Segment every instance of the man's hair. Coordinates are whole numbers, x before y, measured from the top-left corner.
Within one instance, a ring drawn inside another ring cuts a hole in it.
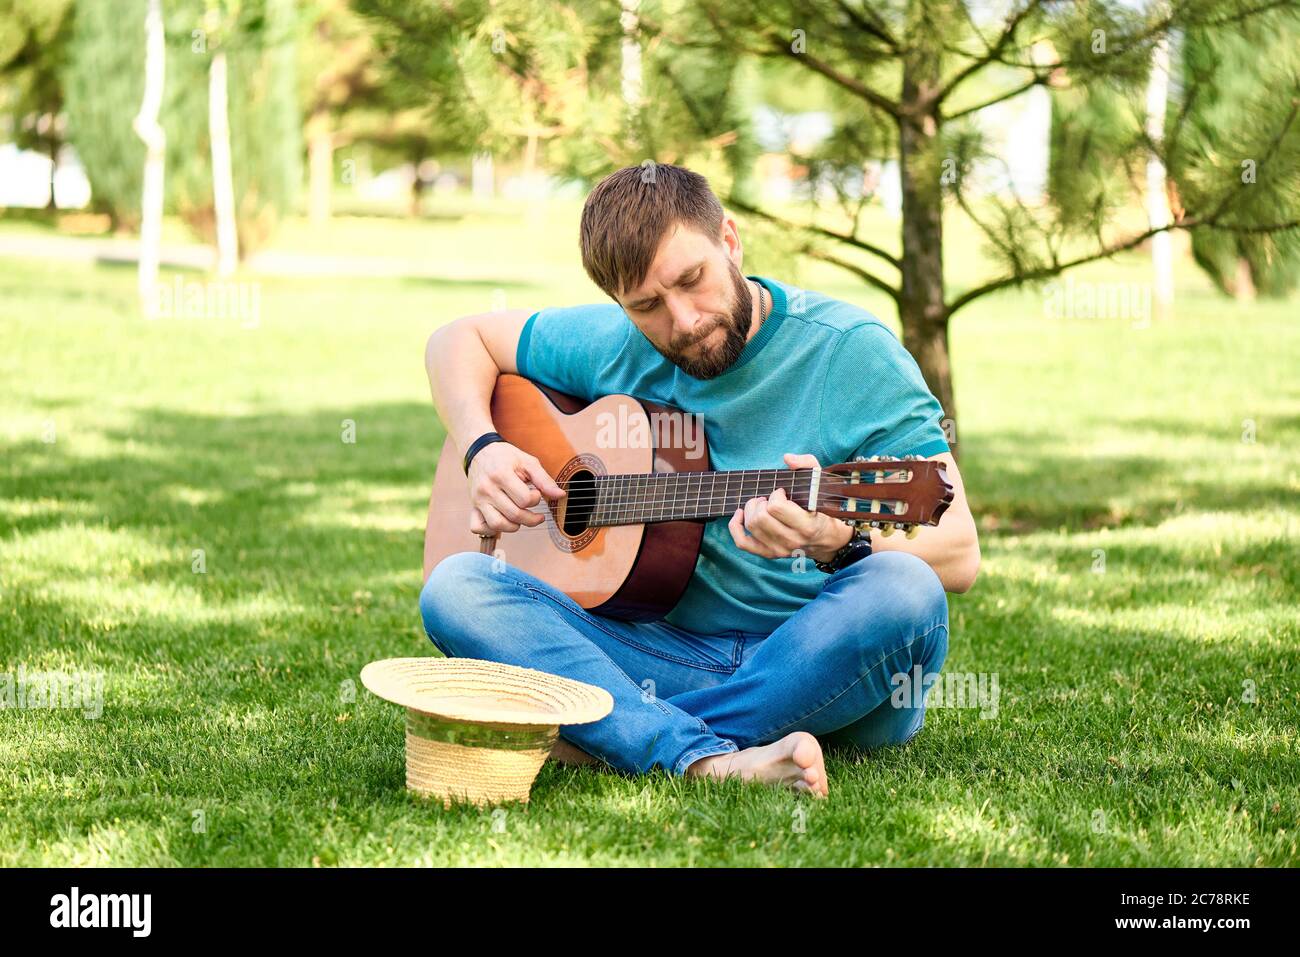
[[[621,293],[635,289],[645,280],[660,242],[678,223],[693,228],[718,242],[724,211],[705,177],[680,166],[648,163],[622,168],[601,180],[586,199],[581,217],[580,241],[583,266],[594,283],[616,301]]]

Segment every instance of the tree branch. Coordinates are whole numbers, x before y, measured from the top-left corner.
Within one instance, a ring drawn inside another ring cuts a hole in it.
[[[861,267],[818,249],[809,247],[802,250],[808,257],[823,261],[844,269],[856,275],[863,280],[886,294],[897,304],[901,302],[901,294],[898,289]]]
[[[771,49],[763,53],[768,56],[777,55],[785,56],[800,63],[856,96],[895,118],[900,118],[900,108],[897,102],[881,94],[855,78],[841,73],[832,66],[806,52],[798,54],[780,35],[766,29],[762,35],[772,43]]]
[[[970,290],[953,301],[947,308],[949,316],[975,299],[1004,288],[1051,277],[1074,267],[1109,257],[1132,248],[1160,233],[1176,229],[1206,228],[1247,234],[1280,232],[1300,227],[1300,220],[1270,224],[1240,226],[1219,224],[1209,220],[1186,219],[1181,222],[1172,222],[1163,226],[1150,228],[1127,239],[1091,253],[1063,263],[1056,261],[1050,266],[1037,269],[1021,274],[1003,277]]]
[[[986,53],[974,57],[973,61],[957,73],[938,93],[935,100],[936,106],[940,105],[961,83],[993,62],[1000,62],[1001,53],[1013,39],[1023,21],[1042,4],[1042,0],[1029,0],[1022,9],[1016,12],[1005,21],[1003,30],[995,43],[990,47],[980,33],[980,40],[985,43]]]
[[[855,10],[844,0],[835,0],[836,4],[845,15],[863,32],[875,37],[885,44],[897,54],[903,52],[899,43],[888,30],[887,26],[868,4],[862,12]],[[871,22],[864,18],[863,11],[871,16]]]
[[[964,108],[956,112],[943,114],[943,120],[954,120],[979,111],[995,104],[1015,97],[1039,85],[1048,85],[1050,81],[1050,73],[1036,74],[1030,81],[976,105]]]
[[[790,229],[811,232],[826,238],[840,242],[875,256],[901,271],[901,260],[883,249],[859,239],[853,235],[846,235],[812,224],[805,225],[796,223],[749,205],[737,199],[732,198],[727,201],[729,206],[765,220]]]

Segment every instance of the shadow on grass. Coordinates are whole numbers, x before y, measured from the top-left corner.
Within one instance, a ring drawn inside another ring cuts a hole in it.
[[[35,777],[21,806],[26,825],[44,841],[116,816],[173,840],[173,854],[184,860],[246,862],[314,847],[322,827],[363,843],[372,830],[460,820],[466,833],[482,825],[477,810],[450,816],[412,804],[402,792],[401,710],[371,698],[356,678],[367,660],[436,653],[420,627],[417,606],[424,507],[443,433],[427,403],[410,402],[223,417],[152,408],[138,410],[129,426],[104,429],[108,453],[80,458],[67,443],[7,445],[0,497],[17,505],[0,536],[36,550],[36,562],[7,593],[5,612],[22,630],[0,634],[6,659],[36,664],[66,656],[109,672],[105,714],[98,723],[30,714],[8,727],[29,761],[54,781],[76,781],[81,793],[43,800]],[[952,602],[961,617],[945,668],[1002,674],[1000,716],[984,722],[970,711],[935,709],[912,744],[863,754],[839,747],[828,750],[829,773],[855,800],[901,801],[893,827],[916,830],[992,800],[1020,818],[1037,847],[1052,847],[1062,806],[1086,823],[1094,807],[1137,808],[1144,821],[1187,798],[1227,815],[1243,798],[1264,802],[1290,758],[1273,742],[1294,706],[1280,677],[1300,667],[1294,654],[1266,641],[1173,639],[1157,622],[1115,627],[1105,613],[1229,601],[1238,585],[1282,610],[1297,596],[1293,546],[1249,540],[1211,560],[1177,542],[1108,546],[1111,568],[1138,571],[1084,579],[1089,555],[1035,540],[1017,553],[1047,573],[1040,582],[1008,563]],[[1200,478],[1168,477],[1169,461],[1136,457],[1100,460],[1063,452],[1050,436],[970,436],[963,463],[972,499],[1009,524],[1078,531],[1109,518],[1116,495],[1133,502],[1123,525],[1158,524],[1174,496],[1197,508],[1243,512],[1282,502],[1283,484],[1219,493]],[[643,780],[546,764],[533,790],[548,812],[594,827],[626,828]],[[76,525],[128,536],[100,567],[57,550],[40,552],[42,536]],[[742,803],[739,787],[718,792],[728,842],[740,807],[762,822],[789,816],[778,795],[766,795],[761,813]],[[704,799],[660,775],[651,825],[678,820],[680,806]],[[189,833],[192,807],[226,815],[221,846]],[[1242,676],[1259,676],[1261,707],[1240,706]],[[1189,566],[1217,577],[1222,596],[1186,578]],[[934,833],[958,858],[981,845]],[[857,825],[826,848],[851,857]],[[1239,831],[1265,844],[1262,817]],[[1146,851],[1113,850],[1116,860],[1150,860]],[[192,572],[194,548],[205,549],[207,571]],[[356,443],[343,442],[344,420],[355,423]],[[282,800],[296,809],[283,820],[276,809]],[[1039,863],[1047,852],[1017,852]]]
[[[1177,439],[1200,438],[1217,443],[1217,454],[1179,459],[1161,454],[1099,457],[1071,449],[1068,442],[1049,433],[1004,433],[964,437],[961,468],[976,519],[988,530],[1019,533],[1043,530],[1089,531],[1107,527],[1153,526],[1188,510],[1249,512],[1268,509],[1281,517],[1297,511],[1297,499],[1292,478],[1277,463],[1272,480],[1250,481],[1242,478],[1232,454],[1242,447],[1235,435],[1201,433],[1177,423],[1145,423],[1147,428]],[[1280,432],[1300,438],[1300,430],[1277,423],[1271,430],[1274,442]]]

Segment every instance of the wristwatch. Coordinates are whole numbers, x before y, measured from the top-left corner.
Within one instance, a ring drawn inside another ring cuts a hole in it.
[[[828,562],[815,561],[815,566],[821,571],[827,574],[832,574],[863,558],[869,556],[872,552],[872,547],[869,535],[862,535],[859,526],[855,524],[850,538],[831,558]]]

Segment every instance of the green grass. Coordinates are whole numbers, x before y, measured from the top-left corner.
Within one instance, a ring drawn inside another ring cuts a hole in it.
[[[578,265],[572,211],[421,223],[341,221],[326,238],[291,223],[289,246],[425,257],[445,267],[446,280],[261,280],[261,324],[250,330],[223,319],[141,321],[134,312],[131,269],[8,261],[0,276],[0,671],[103,671],[105,712],[95,721],[69,710],[0,710],[0,865],[584,864],[621,865],[1296,865],[1300,819],[1299,528],[1300,338],[1292,303],[1241,307],[1214,296],[1191,270],[1181,278],[1178,320],[1141,329],[1126,319],[1045,319],[1041,294],[1007,294],[959,315],[952,331],[964,473],[982,532],[984,563],[974,590],[951,598],[952,638],[946,671],[997,674],[1001,696],[995,719],[971,709],[934,709],[912,744],[863,756],[830,755],[831,800],[819,803],[765,787],[544,766],[528,803],[494,811],[422,803],[403,792],[401,712],[359,687],[359,668],[378,657],[434,654],[417,617],[423,511],[442,434],[428,397],[421,356],[430,329],[468,311],[599,299]],[[843,273],[762,261],[747,266],[880,309],[880,302]],[[1136,255],[1080,273],[1079,281],[1142,281],[1144,261]],[[204,549],[206,574],[192,572],[194,549]],[[342,442],[343,420],[355,422],[356,444]],[[1255,442],[1242,441],[1243,420],[1254,422]]]

